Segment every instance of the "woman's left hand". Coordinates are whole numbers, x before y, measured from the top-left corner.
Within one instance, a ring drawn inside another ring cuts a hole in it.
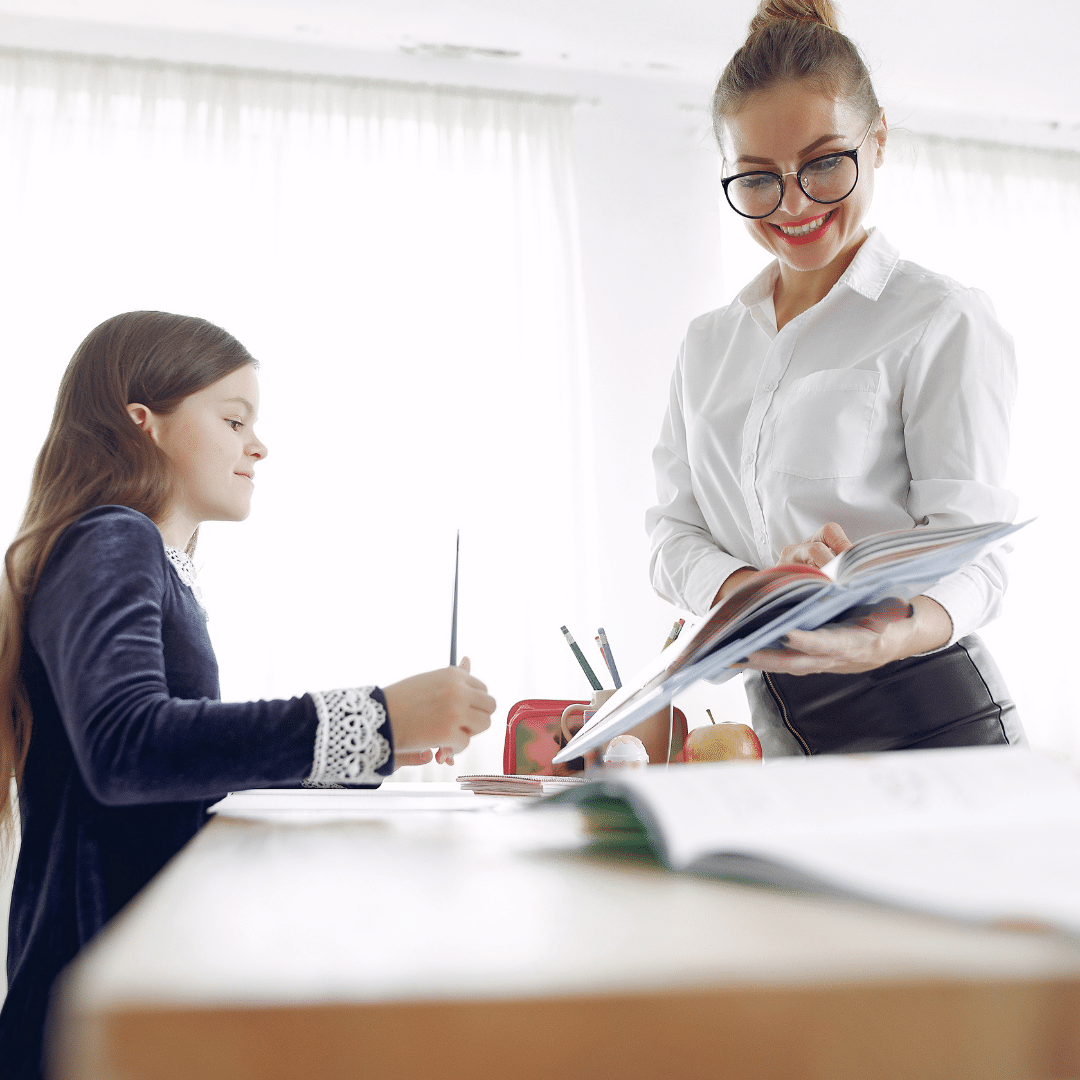
[[[735,667],[798,675],[821,673],[852,674],[867,671],[897,660],[943,647],[952,636],[952,622],[945,609],[928,597],[918,596],[910,603],[892,598],[884,601],[852,623],[810,631],[793,630],[786,635],[783,648],[759,650]]]

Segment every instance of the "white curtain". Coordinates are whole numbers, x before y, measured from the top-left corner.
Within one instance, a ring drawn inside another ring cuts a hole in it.
[[[0,52],[1,355],[0,532],[13,534],[63,366],[82,337],[101,320],[119,311],[150,308],[200,315],[227,327],[261,360],[262,414],[258,429],[271,454],[260,469],[249,522],[205,526],[197,554],[226,699],[287,696],[314,689],[391,681],[448,663],[455,531],[461,529],[460,649],[500,701],[494,728],[440,775],[501,769],[502,718],[511,702],[578,679],[557,628],[585,612],[595,554],[588,388],[580,322],[569,99],[18,52]]]
[[[1073,678],[1072,547],[1080,528],[1075,467],[1077,436],[1076,408],[1080,397],[1080,354],[1075,327],[1077,278],[1076,253],[1080,246],[1080,154],[926,137],[899,141],[892,168],[880,170],[882,185],[877,217],[886,233],[898,243],[906,256],[984,290],[993,299],[999,318],[1015,339],[1020,379],[1013,425],[1010,483],[1021,499],[1020,517],[1038,519],[1017,537],[1010,559],[1012,578],[1003,616],[983,633],[1003,669],[1033,743],[1053,747],[1080,759],[1080,688]]]
[[[1080,249],[1080,154],[915,135],[902,131],[891,133],[885,165],[877,171],[875,200],[866,224],[877,224],[906,258],[986,291],[1016,344],[1020,382],[1013,420],[1010,485],[1021,498],[1020,517],[1038,519],[1017,537],[1010,559],[1011,581],[1002,617],[982,631],[1004,673],[1033,744],[1055,748],[1080,760],[1080,688],[1073,677],[1072,553],[1080,528],[1077,473],[1080,354],[1076,330],[1077,254]],[[752,243],[724,206],[724,292],[729,299],[767,259]]]

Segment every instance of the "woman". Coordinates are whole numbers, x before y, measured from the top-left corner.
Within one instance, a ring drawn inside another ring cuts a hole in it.
[[[268,451],[255,434],[259,390],[255,361],[235,338],[204,320],[157,312],[131,312],[108,320],[87,336],[64,373],[50,429],[36,464],[24,523],[7,553],[0,602],[0,828],[10,827],[9,776],[17,779],[22,841],[11,904],[8,958],[9,989],[0,1017],[0,1072],[5,1077],[37,1077],[42,1070],[42,1034],[51,986],[62,967],[203,826],[208,805],[234,789],[288,785],[376,785],[398,765],[448,759],[488,726],[495,703],[467,665],[413,676],[392,685],[313,691],[284,701],[220,702],[218,672],[190,557],[201,521],[245,519],[249,511],[255,475]]]
[[[830,0],[764,0],[750,25],[747,41],[727,65],[713,97],[714,128],[725,162],[723,185],[728,204],[775,259],[730,305],[691,323],[673,378],[670,405],[654,455],[659,502],[647,514],[653,585],[661,595],[699,614],[720,602],[755,569],[791,561],[821,566],[864,535],[921,526],[1013,519],[1016,499],[1003,488],[1015,375],[1012,345],[983,295],[904,260],[880,233],[863,227],[886,142],[887,124],[859,50],[838,30]],[[752,654],[746,684],[754,724],[767,755],[1025,742],[1024,733],[999,673],[974,631],[997,614],[1006,582],[1003,558],[993,553],[950,576],[914,600],[912,616],[881,628],[849,627],[790,633],[782,648]]]

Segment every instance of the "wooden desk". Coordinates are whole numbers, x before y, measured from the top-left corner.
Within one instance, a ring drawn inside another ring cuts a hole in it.
[[[1080,1076],[1080,944],[1047,934],[971,928],[840,899],[810,897],[670,874],[644,863],[604,861],[583,852],[570,814],[450,811],[307,819],[214,820],[71,968],[56,1005],[56,1077],[65,1080],[428,1078],[756,1078],[835,1080],[1010,1078],[1049,1080]]]

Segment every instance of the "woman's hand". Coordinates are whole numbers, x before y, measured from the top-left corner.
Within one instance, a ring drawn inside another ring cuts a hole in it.
[[[464,657],[460,666],[441,669],[408,678],[384,688],[393,734],[396,759],[402,764],[421,764],[431,760],[430,748],[439,747],[434,760],[453,765],[453,755],[466,747],[471,738],[489,727],[497,703],[486,691],[486,685],[471,675],[469,659]],[[417,752],[425,760],[412,760]]]
[[[893,598],[886,599],[872,609],[863,611],[849,623],[811,631],[792,630],[786,635],[781,648],[758,650],[734,667],[800,675],[818,673],[853,674],[873,669],[894,661],[943,647],[952,636],[952,621],[945,609],[928,597],[918,596],[910,603]],[[784,548],[776,565],[802,564],[820,568],[853,545],[839,524],[830,521],[807,540]],[[739,569],[724,582],[713,603],[720,602],[752,574],[753,570]]]
[[[818,567],[823,566],[837,555],[850,548],[852,544],[839,524],[830,521],[810,538],[802,543],[785,547],[776,565],[803,564]],[[750,567],[744,567],[733,572],[722,584],[713,599],[712,606],[717,606],[757,571]]]
[[[849,549],[852,545],[840,525],[834,522],[828,522],[809,539],[798,544],[788,546],[783,549],[777,565],[802,564],[820,568],[828,563],[836,556]]]
[[[852,674],[874,669],[888,663],[945,646],[952,635],[952,621],[945,609],[927,596],[917,596],[910,604],[894,599],[886,600],[851,624],[806,631],[792,630],[785,636],[783,648],[759,650],[734,667],[800,675],[818,673]]]

